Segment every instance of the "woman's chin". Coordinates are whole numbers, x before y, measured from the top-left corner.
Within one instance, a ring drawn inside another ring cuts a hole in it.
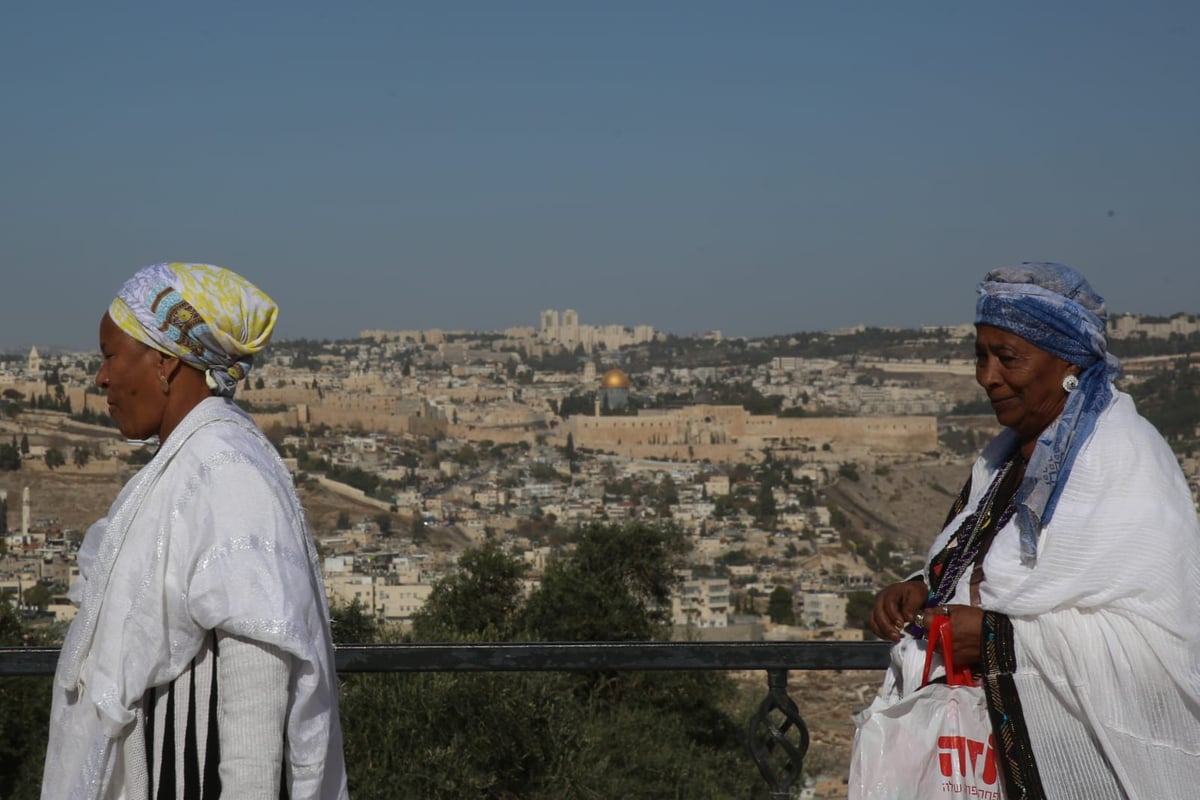
[[[1006,408],[1003,403],[999,407],[993,406],[993,411],[997,422],[1003,427],[1012,428],[1019,420],[1019,415],[1012,413],[1010,409]]]
[[[123,437],[128,440],[135,441],[144,441],[150,439],[157,434],[153,431],[148,431],[132,428],[122,425],[118,421],[118,429]]]

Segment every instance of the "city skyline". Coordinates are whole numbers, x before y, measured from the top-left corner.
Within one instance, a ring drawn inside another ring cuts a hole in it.
[[[93,348],[99,318],[119,284],[140,266],[160,260],[206,260],[244,273],[280,302],[279,338],[345,339],[365,329],[495,330],[536,324],[539,310],[574,308],[589,324],[647,325],[682,336],[716,328],[729,336],[755,336],[866,325],[913,327],[969,322],[977,281],[992,267],[1028,260],[1061,261],[1085,273],[1114,311],[1165,315],[1196,310],[1200,292],[1194,212],[1200,113],[1190,82],[1200,65],[1189,31],[1200,29],[1200,7],[1166,0],[1133,7],[1118,3],[1006,4],[1002,7],[770,4],[749,9],[716,3],[463,5],[452,8],[292,3],[166,8],[150,4],[19,6],[0,11],[0,88],[8,111],[0,136],[1,341],[5,348]]]

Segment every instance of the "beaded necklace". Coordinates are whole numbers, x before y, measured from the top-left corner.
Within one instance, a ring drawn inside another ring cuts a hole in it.
[[[958,583],[968,567],[974,563],[985,544],[989,544],[993,534],[1007,524],[1016,510],[1015,497],[1022,458],[1018,450],[1005,463],[989,487],[975,511],[966,517],[941,551],[935,556],[930,565],[930,589],[926,607],[932,607],[946,603],[955,592]],[[964,502],[969,489],[969,482],[960,500]],[[1001,510],[996,514],[997,506]]]

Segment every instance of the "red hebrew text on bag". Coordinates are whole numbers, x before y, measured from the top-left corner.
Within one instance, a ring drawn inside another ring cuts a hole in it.
[[[958,777],[970,779],[979,779],[985,785],[996,784],[998,777],[993,737],[989,736],[987,743],[961,736],[939,736],[938,741],[938,755],[940,770],[944,777]],[[985,757],[980,771],[980,755]]]

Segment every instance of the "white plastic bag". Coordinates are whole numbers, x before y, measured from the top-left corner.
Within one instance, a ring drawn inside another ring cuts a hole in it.
[[[857,729],[853,746],[848,794],[849,800],[923,800],[927,798],[973,798],[977,800],[1000,800],[1004,799],[991,725],[982,687],[973,685],[969,670],[955,671],[952,664],[947,665],[948,683],[929,684],[893,703],[881,697],[855,716]],[[931,627],[928,652],[930,656],[939,637],[948,653],[951,648],[943,631],[948,630],[948,618],[943,617]],[[930,660],[927,656],[924,682],[927,678]]]

